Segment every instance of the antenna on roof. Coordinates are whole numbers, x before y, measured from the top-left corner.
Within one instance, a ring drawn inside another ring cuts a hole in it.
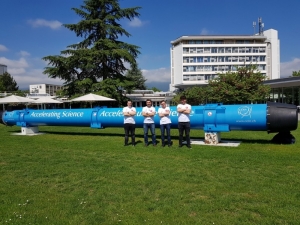
[[[262,23],[262,18],[260,17],[258,18],[259,28],[259,35],[263,36],[263,33],[264,23]]]
[[[254,20],[253,25],[254,32],[253,35],[255,35],[255,30],[256,22]]]

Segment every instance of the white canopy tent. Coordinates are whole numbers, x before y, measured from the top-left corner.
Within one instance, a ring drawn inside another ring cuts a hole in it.
[[[92,104],[93,102],[102,101],[117,101],[114,99],[110,98],[94,94],[91,93],[77,98],[75,98],[70,101],[75,102],[90,102],[91,106],[92,109]]]
[[[0,98],[0,105],[2,102],[3,106],[3,111],[5,111],[4,104],[8,104],[13,103],[18,104],[25,103],[27,107],[27,104],[34,101],[33,99],[22,97],[15,95],[11,95],[3,98]]]
[[[33,104],[41,104],[41,105],[42,110],[44,108],[45,110],[45,104],[49,104],[51,103],[58,104],[62,104],[63,102],[56,100],[52,98],[47,97],[43,97],[38,99],[37,99],[34,101],[30,103]]]

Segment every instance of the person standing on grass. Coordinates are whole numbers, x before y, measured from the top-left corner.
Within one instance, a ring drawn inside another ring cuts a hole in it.
[[[154,116],[156,112],[154,107],[152,105],[152,101],[149,99],[146,100],[146,105],[142,110],[142,114],[144,117],[143,127],[144,131],[144,140],[145,146],[148,146],[148,130],[150,129],[152,137],[152,142],[153,146],[156,146],[155,126],[154,120]]]
[[[136,111],[135,107],[132,106],[132,102],[133,101],[129,100],[127,102],[127,107],[125,107],[123,108],[124,122],[125,140],[124,146],[128,146],[129,132],[131,136],[131,141],[132,146],[135,146],[135,119]]]
[[[166,106],[166,103],[163,99],[160,103],[161,107],[159,108],[158,112],[160,119],[160,127],[161,133],[162,147],[165,147],[165,130],[167,135],[168,147],[172,146],[171,145],[171,138],[170,134],[171,120],[169,114],[170,116],[170,108]]]
[[[180,99],[180,104],[177,105],[178,119],[179,140],[179,147],[181,147],[183,146],[182,141],[183,143],[183,132],[185,132],[187,147],[191,149],[190,136],[190,121],[191,105],[187,104],[186,101],[187,101],[185,96],[181,96]]]

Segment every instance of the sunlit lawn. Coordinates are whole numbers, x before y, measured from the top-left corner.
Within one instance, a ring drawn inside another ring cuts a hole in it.
[[[156,146],[143,147],[142,129],[137,129],[137,138],[139,142],[136,147],[129,146],[123,147],[124,140],[122,128],[109,128],[101,130],[76,127],[40,127],[40,131],[46,134],[34,136],[16,136],[11,133],[20,132],[20,127],[6,127],[0,124],[0,174],[1,178],[0,193],[0,224],[143,224],[275,224],[300,224],[300,156],[299,131],[291,132],[296,138],[296,145],[274,145],[269,142],[274,135],[263,132],[236,132],[222,133],[222,139],[243,141],[239,147],[192,146],[192,151],[185,148],[178,148],[177,130],[171,130],[174,144],[171,148]],[[192,138],[203,138],[203,131],[192,130]],[[156,136],[159,138],[159,129]]]

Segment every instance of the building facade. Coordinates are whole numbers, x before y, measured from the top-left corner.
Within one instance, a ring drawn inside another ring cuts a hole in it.
[[[238,67],[251,64],[256,64],[261,73],[265,74],[268,80],[280,78],[280,43],[278,39],[278,32],[273,29],[264,31],[262,35],[228,35],[224,36],[220,35],[209,35],[187,36],[183,36],[171,42],[171,47],[170,51],[171,57],[171,78],[170,91],[174,91],[176,88],[183,89],[197,85],[206,85],[210,79],[214,79],[219,73],[224,73],[228,71],[236,71]]]
[[[57,91],[63,89],[63,87],[62,85],[44,84],[32,84],[34,85],[29,85],[29,90],[30,94],[38,94],[47,95],[47,94],[51,96],[55,96]]]
[[[0,64],[0,75],[3,75],[6,71],[7,73],[7,66],[6,65]]]

